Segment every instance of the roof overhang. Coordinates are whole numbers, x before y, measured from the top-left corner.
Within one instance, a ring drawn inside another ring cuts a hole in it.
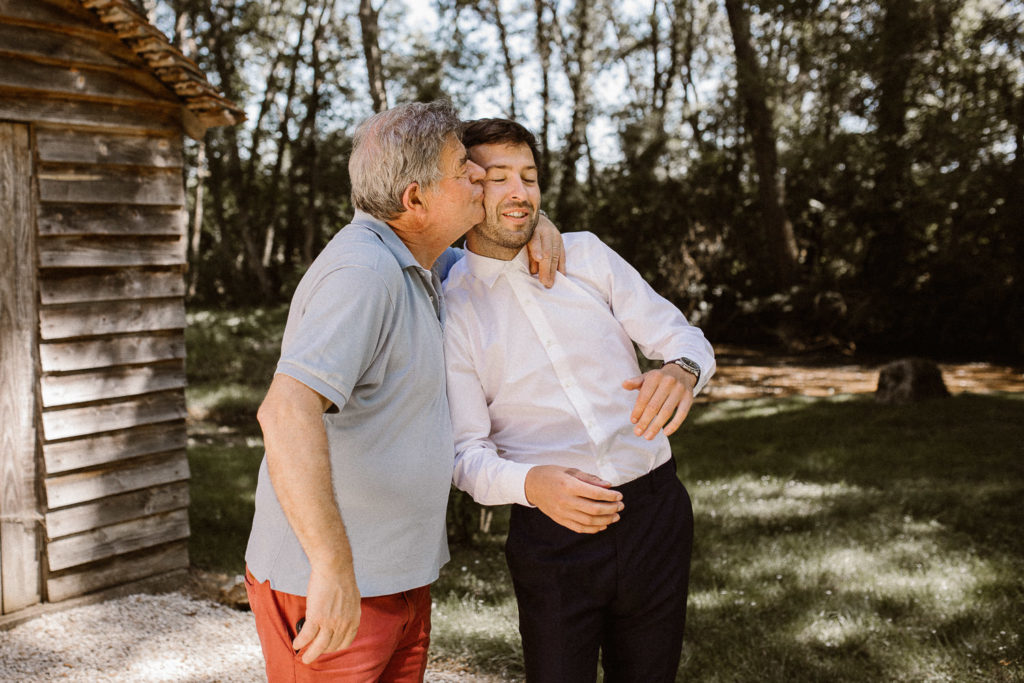
[[[201,140],[209,127],[233,125],[244,121],[246,117],[242,109],[220,94],[195,63],[184,55],[168,38],[133,7],[130,0],[79,0],[83,6],[89,9],[147,64],[154,75],[177,95],[183,106],[182,118],[185,131],[190,137]]]

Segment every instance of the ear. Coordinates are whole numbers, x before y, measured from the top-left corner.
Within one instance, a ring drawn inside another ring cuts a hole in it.
[[[405,189],[402,195],[402,204],[406,211],[415,215],[425,212],[427,208],[424,193],[420,185],[414,182],[409,184]]]

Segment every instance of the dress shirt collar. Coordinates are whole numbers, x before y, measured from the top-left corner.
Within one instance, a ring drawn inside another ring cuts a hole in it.
[[[488,287],[492,287],[500,275],[505,272],[514,272],[519,271],[529,274],[529,259],[526,247],[522,247],[513,259],[507,261],[484,256],[475,253],[466,248],[465,253],[465,261],[470,273]]]
[[[397,260],[401,268],[405,269],[413,267],[423,270],[422,266],[418,262],[407,247],[389,225],[365,212],[356,209],[352,223],[369,229],[375,233]]]

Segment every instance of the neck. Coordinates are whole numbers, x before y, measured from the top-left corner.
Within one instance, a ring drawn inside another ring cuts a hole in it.
[[[466,248],[476,254],[493,259],[507,261],[513,260],[522,248],[516,248],[504,247],[482,237],[473,229],[466,236]]]
[[[433,266],[437,259],[450,245],[446,244],[439,244],[436,237],[432,239],[431,231],[423,229],[418,226],[409,225],[406,221],[398,220],[388,221],[388,224],[399,238],[403,242],[417,262],[424,268],[429,270]]]

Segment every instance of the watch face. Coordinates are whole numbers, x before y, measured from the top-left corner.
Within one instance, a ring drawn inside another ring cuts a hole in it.
[[[699,365],[693,361],[687,358],[682,358],[671,361],[685,370],[696,376],[699,381],[701,370]]]

